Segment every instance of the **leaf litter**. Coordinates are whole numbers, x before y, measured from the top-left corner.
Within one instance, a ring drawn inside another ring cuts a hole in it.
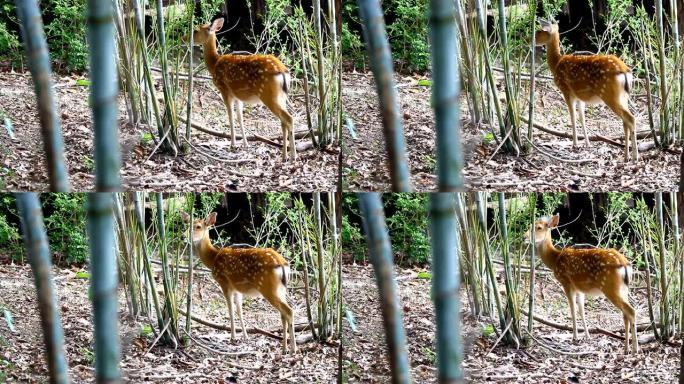
[[[640,343],[641,353],[636,355],[623,355],[623,342],[602,334],[593,334],[589,341],[572,342],[572,332],[556,329],[535,321],[533,336],[555,349],[571,353],[591,351],[596,353],[580,356],[560,354],[549,350],[534,342],[531,346],[517,348],[497,343],[498,320],[483,316],[471,316],[465,289],[461,289],[461,331],[463,342],[463,368],[466,382],[532,383],[644,383],[672,383],[676,381],[679,367],[679,340],[663,344],[652,341]],[[343,287],[346,305],[355,318],[356,332],[345,322],[343,332],[343,374],[349,383],[385,383],[391,380],[378,293],[372,267],[368,265],[345,265]],[[420,277],[424,269],[408,269],[394,268],[408,347],[412,380],[417,383],[437,383],[435,322],[434,307],[430,295],[432,281]],[[536,297],[535,315],[554,322],[572,326],[567,301],[559,284],[552,276],[539,274],[536,280]],[[604,298],[588,298],[586,305],[587,324],[590,328],[598,327],[621,334],[624,321],[618,310]],[[631,303],[636,303],[637,324],[648,323],[647,302],[644,289],[631,289]],[[652,332],[638,332],[641,339],[647,338]],[[523,315],[521,326],[527,327],[527,318]],[[525,296],[520,302],[528,303]]]

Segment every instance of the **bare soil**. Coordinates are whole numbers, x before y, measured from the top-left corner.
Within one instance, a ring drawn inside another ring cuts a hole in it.
[[[191,332],[194,341],[188,347],[155,344],[155,335],[143,335],[142,328],[150,323],[145,317],[131,318],[126,308],[124,291],[119,290],[120,326],[119,332],[122,348],[121,369],[125,382],[223,383],[331,383],[337,376],[338,347],[336,339],[324,344],[311,341],[299,344],[298,355],[282,355],[280,341],[261,334],[250,334],[246,341],[239,337],[231,341],[229,331],[218,330],[193,322]],[[5,309],[12,315],[14,331],[10,331],[6,321],[0,317],[0,368],[8,382],[40,383],[48,380],[40,321],[32,273],[28,266],[0,265],[0,313]],[[53,275],[64,334],[66,355],[71,383],[94,383],[93,356],[93,324],[91,303],[88,297],[89,280],[76,277],[77,270],[53,268]],[[209,276],[198,274],[194,283],[193,315],[218,324],[229,325],[227,307],[219,288]],[[246,299],[244,303],[244,315],[247,328],[256,327],[280,334],[280,315],[262,299]],[[302,290],[291,290],[290,295],[295,311],[295,323],[307,322],[303,296],[297,294]],[[179,295],[179,302],[185,303],[185,295]],[[296,333],[298,338],[306,335],[304,331]],[[199,344],[220,351],[215,353]],[[184,328],[184,315],[179,325]]]
[[[241,142],[234,148],[228,140],[192,129],[191,143],[210,158],[193,149],[186,155],[175,156],[157,151],[149,133],[157,129],[144,124],[129,124],[126,112],[125,100],[119,96],[120,147],[122,155],[121,179],[124,190],[186,191],[234,191],[251,192],[274,191],[316,191],[336,189],[339,148],[332,146],[323,151],[312,148],[301,152],[296,162],[282,163],[280,147],[257,141],[250,141],[248,147],[243,147]],[[46,191],[48,184],[39,120],[37,113],[33,86],[30,73],[0,73],[0,118],[4,116],[11,120],[16,138],[12,140],[4,126],[0,131],[0,189],[13,191]],[[55,76],[53,80],[62,123],[66,161],[72,187],[76,191],[88,191],[94,189],[93,132],[89,103],[89,87],[77,85],[77,76]],[[194,85],[193,122],[215,131],[229,133],[227,111],[212,82],[200,79]],[[247,136],[258,135],[280,143],[282,134],[279,122],[265,106],[246,106],[244,121]],[[307,130],[302,93],[296,89],[290,92],[289,109],[295,120],[295,131]],[[186,91],[182,90],[178,98],[185,98]],[[185,106],[178,113],[185,118]],[[180,122],[183,136],[186,124]],[[296,140],[301,143],[310,139]]]
[[[498,320],[471,316],[466,291],[461,289],[462,334],[464,345],[464,372],[467,382],[530,383],[565,383],[569,382],[602,383],[676,383],[679,364],[679,339],[668,345],[646,340],[653,334],[647,331],[639,333],[641,353],[637,355],[623,355],[623,341],[601,334],[593,334],[590,340],[572,341],[572,332],[557,329],[534,321],[533,337],[563,354],[550,350],[536,342],[527,347],[518,348],[497,343],[498,334],[486,330],[494,322],[498,329]],[[351,383],[385,383],[391,380],[386,354],[386,345],[376,283],[371,266],[347,265],[344,270],[344,289],[347,308],[353,313],[356,329],[352,331],[349,322],[345,323],[343,342],[343,375]],[[395,268],[409,353],[412,379],[417,383],[435,383],[437,376],[435,363],[436,349],[434,308],[430,296],[431,280],[418,278],[418,271]],[[560,286],[550,274],[538,274],[535,290],[536,298],[535,314],[547,320],[572,326],[567,302]],[[622,330],[622,315],[604,298],[588,298],[586,305],[587,324],[590,328],[599,327],[620,334]],[[648,322],[648,315],[644,289],[633,287],[630,293],[632,303],[637,310],[638,324]],[[566,353],[591,352],[581,356]],[[523,324],[527,325],[527,318],[523,316]],[[527,305],[527,297],[520,299]],[[637,279],[639,288],[644,285]]]
[[[587,149],[581,141],[579,148],[573,149],[571,140],[534,129],[534,144],[555,159],[536,151],[529,155],[505,153],[492,138],[493,129],[498,134],[498,125],[476,124],[471,121],[466,98],[461,95],[461,130],[465,163],[463,170],[465,190],[518,191],[583,191],[590,192],[613,191],[676,191],[679,174],[679,152],[682,146],[674,146],[666,150],[652,149],[640,153],[641,159],[636,164],[623,162],[623,147],[593,140]],[[391,188],[375,84],[371,73],[350,72],[344,75],[343,100],[346,113],[354,123],[355,138],[347,129],[343,134],[343,189],[353,191],[383,191]],[[430,87],[419,85],[419,80],[427,78],[421,75],[407,76],[395,75],[395,81],[399,95],[412,187],[417,191],[433,191],[437,189],[435,133]],[[536,87],[534,122],[553,130],[571,134],[570,117],[561,95],[551,80],[539,78]],[[621,143],[624,135],[622,123],[606,106],[587,106],[586,115],[587,132],[590,136],[599,135]],[[636,119],[637,132],[648,131],[648,114],[643,90],[637,87],[632,93],[630,108]],[[503,85],[499,82],[499,98],[505,100]],[[521,100],[522,110],[527,111],[526,100]],[[646,138],[638,141],[642,144],[653,140]],[[582,134],[578,123],[578,135]],[[525,123],[523,131],[528,132]]]

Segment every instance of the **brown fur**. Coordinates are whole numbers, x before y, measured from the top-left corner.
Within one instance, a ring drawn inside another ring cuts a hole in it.
[[[211,270],[212,276],[220,286],[228,304],[231,324],[231,336],[235,338],[235,329],[233,311],[233,299],[237,297],[237,309],[243,331],[243,336],[246,337],[246,331],[242,317],[242,294],[252,295],[258,294],[264,297],[281,315],[283,330],[283,352],[287,351],[288,332],[290,334],[292,350],[296,353],[296,344],[294,332],[294,314],[285,297],[289,266],[288,262],[276,251],[270,248],[215,248],[211,242],[209,236],[209,228],[214,225],[216,218],[216,213],[211,213],[205,220],[199,219],[192,222],[193,230],[192,242],[195,252],[206,266]],[[190,216],[182,212],[182,218],[186,223],[190,223]]]
[[[537,253],[547,267],[552,270],[556,278],[562,286],[568,300],[571,312],[573,324],[573,339],[577,339],[577,330],[574,305],[578,302],[586,337],[590,338],[586,324],[584,312],[584,294],[602,294],[622,312],[625,328],[625,352],[630,353],[629,341],[631,332],[634,352],[638,352],[638,344],[636,332],[636,316],[635,309],[628,303],[628,286],[631,267],[629,261],[621,253],[614,249],[593,248],[589,249],[577,249],[570,247],[559,249],[553,245],[551,237],[551,230],[557,226],[559,219],[558,214],[549,219],[543,218],[536,221],[533,233],[528,232],[527,239],[533,239]]]
[[[549,67],[553,74],[554,81],[563,95],[570,113],[573,132],[573,145],[577,146],[577,140],[575,114],[575,106],[579,104],[580,120],[584,132],[586,146],[590,146],[586,130],[584,114],[585,103],[592,103],[603,102],[622,120],[625,137],[624,160],[629,162],[630,144],[632,149],[631,158],[635,162],[638,158],[638,152],[635,125],[635,119],[628,107],[629,91],[631,87],[631,70],[617,57],[613,55],[561,55],[559,33],[557,24],[543,24],[542,29],[536,32],[535,37],[537,45],[545,45],[547,50],[547,59]]]

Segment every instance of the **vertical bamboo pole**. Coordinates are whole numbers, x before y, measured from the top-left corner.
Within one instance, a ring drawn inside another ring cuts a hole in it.
[[[393,274],[393,256],[383,209],[380,197],[377,193],[358,193],[359,205],[362,212],[364,230],[366,237],[370,258],[375,274],[381,301],[385,332],[393,384],[407,384],[411,382],[408,357],[406,345],[406,341],[396,283]]]
[[[115,383],[120,382],[119,362],[120,358],[120,351],[118,325],[118,288],[117,257],[115,250],[114,227],[112,200],[112,193],[89,193],[88,198],[88,229],[91,255],[90,259],[91,275],[91,287],[93,300],[94,318],[95,359],[96,379],[97,383]]]
[[[71,189],[64,158],[64,149],[61,131],[59,114],[55,105],[55,101],[50,64],[47,47],[40,10],[36,0],[15,0],[17,15],[20,21],[23,43],[27,56],[28,65],[33,79],[37,106],[41,124],[41,130],[50,186],[50,190],[55,191],[67,192]]]
[[[188,241],[189,245],[188,262],[188,290],[187,294],[186,317],[185,321],[186,325],[185,330],[187,335],[190,336],[191,332],[191,328],[192,298],[192,294],[194,275],[194,263],[193,254],[194,250],[193,241],[193,230],[194,206],[194,200],[195,202],[194,194],[190,193],[185,196],[190,202],[190,206],[189,213],[190,221],[188,224]],[[188,336],[187,342],[189,345],[190,339]]]
[[[532,239],[530,258],[530,294],[528,312],[528,330],[529,335],[533,335],[533,327],[534,319],[533,319],[535,303],[535,290],[536,268],[536,262],[535,258],[536,254],[536,247]],[[531,217],[530,234],[534,233],[534,224],[536,220],[536,207],[537,195],[533,193],[527,196],[529,196],[531,208]],[[530,73],[534,76],[533,72]]]
[[[432,97],[437,135],[437,161],[438,187],[440,191],[455,191],[463,188],[461,173],[463,159],[461,146],[459,118],[460,112],[460,105],[459,96],[460,92],[458,35],[455,20],[455,8],[453,0],[430,0],[430,33],[432,44]]]
[[[432,254],[433,276],[432,289],[434,298],[436,314],[437,344],[437,362],[439,373],[438,379],[440,383],[458,383],[463,382],[463,375],[461,369],[462,353],[462,343],[460,335],[460,311],[459,292],[460,282],[459,259],[459,238],[457,229],[454,202],[455,194],[447,193],[432,193],[430,197],[430,210],[432,237]]]
[[[188,94],[187,98],[186,133],[186,140],[190,143],[191,131],[192,112],[193,100],[194,67],[193,63],[194,43],[194,12],[195,0],[191,0],[187,3],[192,4],[190,11],[190,30],[188,40],[189,47],[188,60]],[[193,217],[191,213],[191,218]]]
[[[43,222],[43,216],[39,199],[35,193],[16,193],[16,202],[21,218],[22,231],[30,265],[33,273],[38,299],[48,368],[51,383],[65,384],[69,382],[68,371],[64,353],[63,335],[53,281],[51,275],[51,263],[46,232]]]
[[[385,25],[382,11],[379,0],[358,0],[359,10],[364,32],[368,55],[375,81],[382,115],[386,149],[393,191],[398,192],[406,192],[412,190],[409,174],[402,123],[397,92],[394,84],[392,62],[390,49],[385,30]]]
[[[662,192],[656,192],[655,198],[656,210],[656,217],[658,229],[659,266],[659,278],[661,293],[662,295],[660,304],[661,336],[663,339],[667,338],[671,335],[670,324],[670,318],[668,298],[668,290],[666,258],[665,236],[663,210],[663,205]]]
[[[88,31],[90,54],[91,97],[93,110],[96,183],[96,191],[111,191],[120,189],[119,171],[121,161],[120,157],[117,115],[118,109],[118,92],[117,71],[115,57],[115,33],[112,1],[88,0]]]

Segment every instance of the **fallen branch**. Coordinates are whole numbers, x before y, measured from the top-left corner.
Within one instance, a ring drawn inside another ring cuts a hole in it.
[[[595,162],[598,160],[594,158],[586,159],[580,159],[576,160],[572,159],[566,159],[555,156],[548,153],[543,150],[534,144],[527,136],[523,135],[523,136],[528,143],[540,153],[550,158],[561,162],[570,163],[576,163]]]
[[[567,133],[558,131],[552,129],[535,122],[533,125],[536,128],[544,132],[560,137],[572,139],[573,138],[572,134]],[[621,143],[606,137],[598,135],[589,136],[589,141],[600,141],[620,147],[624,147],[625,146]],[[521,120],[526,123],[530,123],[527,119],[521,116]],[[577,135],[578,140],[583,140],[585,136],[581,135]]]
[[[191,319],[196,322],[201,324],[215,329],[227,331],[231,331],[230,327],[212,322],[195,316],[191,316]],[[278,340],[282,340],[282,336],[277,335],[271,331],[264,330],[259,328],[254,327],[246,329],[248,333],[258,333]],[[308,323],[302,323],[298,324],[295,324],[295,331],[301,331],[309,329]],[[178,310],[180,314],[185,316],[188,314],[180,308]],[[235,327],[235,332],[241,332],[242,328]]]
[[[596,351],[570,352],[560,350],[558,350],[546,344],[533,336],[526,328],[522,328],[529,336],[541,346],[553,352],[565,355],[571,355],[578,356],[594,354],[598,354],[598,352]]]

